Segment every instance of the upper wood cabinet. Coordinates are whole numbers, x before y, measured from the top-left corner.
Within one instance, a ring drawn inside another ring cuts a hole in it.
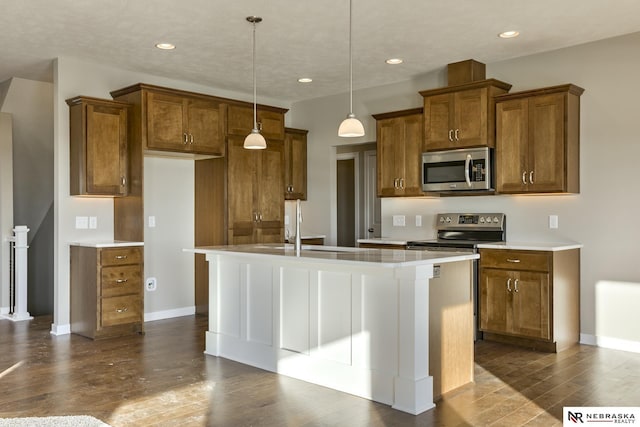
[[[263,136],[268,140],[283,140],[285,136],[284,123],[284,110],[280,109],[272,109],[262,106],[258,106],[257,115],[258,128]],[[247,136],[253,128],[253,108],[248,106],[231,104],[228,108],[227,131],[229,135]]]
[[[180,152],[188,152],[220,156],[224,155],[224,111],[225,104],[211,99],[201,98],[185,95],[148,91],[146,98],[147,135],[146,144],[146,149]]]
[[[570,84],[504,95],[496,97],[496,190],[501,193],[579,193],[579,121],[580,111],[579,98],[585,89]]]
[[[483,146],[495,147],[495,137],[494,96],[508,92],[510,84],[493,79],[489,79],[458,85],[419,92],[424,97],[424,131],[425,151],[432,151]]]
[[[227,170],[228,244],[263,243],[276,243],[284,241],[284,194],[282,190],[284,186],[283,162],[284,158],[283,141],[268,140],[266,150],[248,150],[243,148],[244,137],[236,136],[229,136],[228,141]]]
[[[420,196],[424,195],[421,189],[421,172],[420,167],[423,148],[423,118],[422,109],[410,109],[396,112],[372,115],[376,119],[377,147],[377,193],[379,197],[408,196]]]
[[[125,196],[128,190],[127,121],[129,103],[79,96],[66,101],[70,108],[70,195],[99,196]]]
[[[284,153],[284,173],[285,195],[285,200],[294,200],[298,199],[303,200],[307,200],[307,137],[308,131],[299,129],[285,128]]]

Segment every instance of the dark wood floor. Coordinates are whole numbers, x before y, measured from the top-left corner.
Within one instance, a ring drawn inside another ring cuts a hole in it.
[[[223,359],[203,355],[206,318],[190,316],[181,318],[146,323],[146,335],[99,341],[95,342],[75,335],[57,337],[49,335],[51,319],[46,317],[18,323],[0,319],[0,417],[15,417],[61,415],[91,415],[115,426],[355,426],[540,426],[561,425],[562,406],[640,406],[640,355],[588,346],[576,346],[559,354],[544,354],[481,341],[476,346],[476,383],[450,393],[434,409],[416,417],[394,410],[390,407]]]

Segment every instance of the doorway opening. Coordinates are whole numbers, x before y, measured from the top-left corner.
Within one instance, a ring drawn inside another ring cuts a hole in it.
[[[381,200],[377,197],[376,182],[376,143],[371,143],[337,147],[336,180],[337,210],[336,214],[337,224],[337,246],[356,247],[358,239],[380,237]]]

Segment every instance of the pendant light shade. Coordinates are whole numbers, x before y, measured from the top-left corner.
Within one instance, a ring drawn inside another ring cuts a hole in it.
[[[261,134],[257,124],[257,107],[256,84],[256,39],[255,35],[256,33],[256,24],[262,21],[262,18],[255,16],[250,16],[245,19],[253,25],[252,60],[253,68],[253,128],[250,134],[245,138],[243,146],[246,149],[267,149],[266,140]]]
[[[349,69],[350,89],[349,93],[350,101],[350,111],[345,120],[343,120],[338,129],[338,136],[343,137],[360,137],[365,135],[364,127],[360,121],[355,116],[353,112],[353,72],[352,49],[352,0],[349,0]]]

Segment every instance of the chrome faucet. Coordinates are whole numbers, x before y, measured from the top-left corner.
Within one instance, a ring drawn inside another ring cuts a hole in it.
[[[299,256],[301,249],[301,240],[300,225],[302,221],[301,200],[297,198],[296,205],[296,218],[295,241],[295,245],[296,255]]]

